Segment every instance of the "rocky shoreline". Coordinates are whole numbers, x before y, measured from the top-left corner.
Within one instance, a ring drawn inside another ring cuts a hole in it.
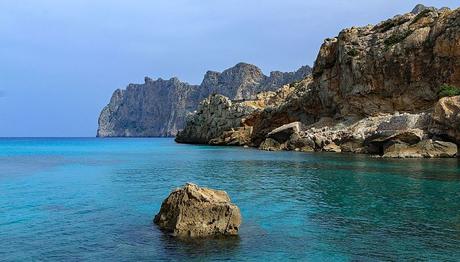
[[[285,86],[275,92],[261,93],[251,101],[232,101],[224,96],[214,95],[204,100],[193,115],[188,116],[185,128],[177,134],[176,141],[180,143],[191,143],[250,146],[265,150],[280,150],[342,152],[363,153],[386,157],[456,157],[460,141],[460,54],[460,9],[452,10],[446,8],[438,9],[418,6],[410,13],[397,16],[373,26],[355,27],[341,31],[337,37],[325,40],[316,59],[312,76]]]

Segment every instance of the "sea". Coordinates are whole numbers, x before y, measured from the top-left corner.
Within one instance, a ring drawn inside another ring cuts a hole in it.
[[[312,261],[460,261],[460,159],[386,159],[354,154],[284,152],[267,152],[249,148],[204,146],[177,144],[170,138],[1,138],[0,143],[0,261],[284,261],[289,260]],[[152,222],[163,201],[173,189],[180,187],[187,182],[192,182],[204,187],[225,190],[241,211],[243,220],[238,237],[194,240],[179,240],[162,232]]]

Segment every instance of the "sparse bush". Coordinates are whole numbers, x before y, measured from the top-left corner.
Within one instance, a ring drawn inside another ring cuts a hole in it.
[[[379,26],[380,30],[380,32],[385,32],[393,28],[394,27],[401,25],[408,21],[408,19],[404,19],[400,18],[402,19],[390,19],[384,22]]]
[[[398,43],[399,43],[409,36],[412,32],[413,31],[408,30],[392,35],[386,39],[384,40],[384,44],[388,47],[392,46]]]
[[[348,55],[354,57],[358,55],[359,54],[358,50],[357,50],[353,48],[354,49],[349,50],[347,53]]]
[[[432,11],[430,9],[426,9],[422,11],[418,14],[416,16],[411,23],[411,25],[415,23],[420,20],[420,19],[424,17],[429,13]]]
[[[289,88],[290,87],[293,88],[291,87],[296,87],[301,81],[302,80],[298,80],[296,81],[292,82],[289,84]]]
[[[438,95],[440,98],[445,97],[457,96],[460,95],[460,88],[458,87],[446,84],[443,84],[440,88]]]

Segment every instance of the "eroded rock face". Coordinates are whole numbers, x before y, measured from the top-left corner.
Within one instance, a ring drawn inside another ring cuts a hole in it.
[[[295,122],[287,124],[286,124],[273,130],[269,133],[267,135],[268,138],[271,138],[279,142],[283,143],[289,140],[293,134],[297,134],[302,130],[301,125],[303,125],[299,122]]]
[[[311,73],[311,67],[305,66],[294,72],[272,72],[269,76],[265,76],[260,69],[253,65],[240,63],[222,72],[208,71],[200,85],[191,85],[174,78],[167,80],[161,79],[155,80],[145,77],[145,84],[131,84],[124,90],[119,89],[115,91],[110,102],[102,111],[100,115],[97,136],[101,137],[174,136],[184,127],[187,114],[196,110],[200,102],[212,94],[222,94],[232,99],[255,99],[258,93],[264,91],[273,91],[285,84],[302,79]]]
[[[98,137],[137,137],[160,136],[168,136],[175,135],[183,126],[187,112],[194,110],[198,101],[196,94],[197,86],[189,85],[180,81],[176,77],[166,81],[161,79],[155,80],[145,78],[145,84],[130,84],[125,91],[120,89],[115,91],[110,102],[102,111],[99,118]]]
[[[274,139],[270,138],[266,138],[260,145],[259,148],[260,150],[271,151],[277,151],[284,150],[285,148],[285,146]]]
[[[237,235],[241,222],[241,216],[239,208],[233,204],[225,191],[202,188],[194,184],[187,183],[184,187],[174,190],[164,201],[159,212],[154,219],[154,223],[167,232],[179,237],[201,237],[230,235]]]
[[[259,93],[254,100],[237,101],[233,101],[222,95],[212,95],[201,102],[197,111],[189,115],[184,129],[177,134],[176,141],[180,143],[192,143],[222,145],[246,145],[250,143],[252,132],[252,126],[250,116],[254,113],[261,110],[278,106],[295,89],[291,86],[287,85],[274,92],[271,91]]]
[[[176,141],[182,143],[192,143],[207,144],[212,140],[224,135],[224,132],[237,129],[242,126],[242,120],[248,115],[258,108],[244,102],[234,103],[226,97],[221,95],[212,95],[201,103],[196,113],[190,116],[187,120],[186,128],[176,135]],[[242,144],[240,142],[236,142],[238,144]],[[216,141],[214,144],[218,144]]]
[[[452,97],[445,97],[439,100],[439,102],[435,105],[433,115],[433,125],[430,131],[436,135],[445,137],[460,144],[460,96],[456,96]]]
[[[311,89],[316,93],[322,107],[323,113],[333,116],[359,115],[364,116],[374,115],[380,113],[392,113],[396,111],[416,113],[431,108],[438,99],[437,94],[442,84],[447,83],[460,87],[460,9],[451,11],[446,9],[440,10],[426,9],[418,14],[408,13],[385,21],[373,26],[345,29],[335,38],[326,40],[321,48],[313,70],[314,79]]]
[[[263,111],[254,117],[252,141],[256,146],[264,140],[267,133],[280,126],[295,121],[300,121],[307,126],[327,117],[339,120],[353,117],[360,119],[398,112],[417,113],[431,111],[438,98],[437,94],[443,82],[460,87],[460,9],[454,10],[444,9],[440,10],[426,9],[425,10],[394,17],[375,26],[355,27],[343,30],[338,37],[326,40],[320,50],[313,71],[313,78],[307,86],[298,90],[297,95],[289,97],[277,108]]]
[[[320,50],[314,67],[312,76],[294,84],[292,91],[274,106],[263,106],[245,116],[240,126],[251,127],[249,142],[244,141],[248,145],[266,150],[322,151],[364,153],[400,157],[438,157],[451,156],[455,147],[444,142],[459,142],[459,98],[455,97],[439,99],[438,94],[443,84],[460,87],[460,9],[452,10],[445,8],[439,9],[417,6],[412,13],[397,16],[373,26],[345,28],[336,38],[326,39]],[[301,123],[301,129],[285,128],[294,123]]]
[[[428,139],[419,142],[411,145],[407,143],[396,141],[394,143],[390,144],[385,147],[383,157],[396,158],[442,158],[455,157],[457,153],[458,149],[456,144],[450,142],[440,141],[435,141]]]

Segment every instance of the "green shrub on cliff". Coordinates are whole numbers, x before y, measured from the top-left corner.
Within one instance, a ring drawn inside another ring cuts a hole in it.
[[[296,80],[298,81],[291,82],[289,85],[289,87],[292,87],[290,88],[295,87],[303,80]]]
[[[406,31],[396,33],[392,35],[386,39],[384,40],[384,44],[388,47],[392,46],[398,43],[399,43],[409,36],[412,32],[410,30],[406,30]]]
[[[404,18],[400,18],[396,19],[389,19],[382,23],[377,27],[379,27],[381,32],[385,32],[393,28],[401,25],[408,21],[410,19]]]
[[[416,16],[411,23],[411,25],[415,23],[420,20],[420,19],[424,17],[429,13],[432,11],[430,9],[426,9],[422,11],[418,14]]]
[[[349,50],[347,53],[348,55],[354,57],[358,55],[359,54],[358,50],[357,50],[353,48],[354,49]]]
[[[445,97],[457,96],[460,95],[460,88],[455,86],[452,86],[447,84],[443,84],[440,88],[438,95],[440,98]]]

